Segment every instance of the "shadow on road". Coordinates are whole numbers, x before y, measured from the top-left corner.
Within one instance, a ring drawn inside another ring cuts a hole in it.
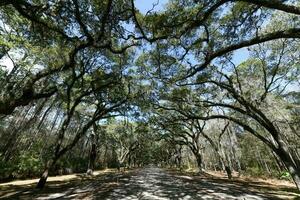
[[[161,199],[159,200],[174,199],[242,199],[240,200],[249,199],[259,200],[266,199],[292,199],[297,197],[295,191],[288,190],[288,188],[274,188],[265,183],[255,182],[248,182],[236,180],[232,181],[202,176],[188,176],[182,173],[168,171],[157,168],[145,168],[143,169],[134,170],[127,173],[112,173],[91,177],[80,176],[77,180],[58,182],[52,182],[47,185],[45,189],[41,191],[33,189],[35,185],[9,186],[1,187],[0,194],[0,198],[11,199],[37,199],[41,200],[46,199],[121,199],[127,200],[140,199]]]

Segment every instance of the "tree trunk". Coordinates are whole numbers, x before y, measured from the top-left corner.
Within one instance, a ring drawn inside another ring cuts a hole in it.
[[[91,135],[92,144],[89,157],[89,160],[87,172],[88,175],[93,175],[93,172],[95,167],[95,163],[97,154],[96,149],[96,144],[94,140],[95,140],[94,137],[94,135]]]
[[[133,165],[135,169],[136,167],[136,156],[134,156],[133,159]]]
[[[58,158],[56,157],[52,160],[48,161],[48,162],[45,168],[43,173],[40,178],[38,184],[37,182],[36,188],[41,189],[43,189],[46,183],[49,173],[50,170],[53,169],[54,166]]]
[[[230,167],[229,166],[225,166],[225,170],[227,174],[228,178],[228,179],[232,179],[232,172]]]
[[[197,164],[199,171],[200,172],[204,171],[202,169],[202,157],[200,153],[195,153],[195,157],[196,157]]]
[[[104,154],[103,158],[105,166],[105,168],[108,168],[108,155],[107,157],[108,153],[108,147],[106,143],[105,144]]]
[[[274,151],[273,149],[271,152],[276,162],[276,163],[278,170],[279,173],[283,171],[284,170],[288,170],[286,168],[278,156]]]
[[[41,189],[43,189],[46,183],[48,176],[49,170],[50,169],[46,168],[43,173],[39,180],[38,184],[37,184],[36,188]]]
[[[292,166],[288,166],[289,172],[290,172],[293,179],[298,189],[299,192],[300,190],[300,169],[296,169]]]
[[[294,159],[295,162],[297,166],[300,166],[300,157],[298,152],[296,148],[291,148],[291,154]]]
[[[274,150],[275,152],[282,161],[288,170],[296,185],[299,191],[300,191],[300,167],[296,165],[296,164],[290,154],[287,150],[288,149],[281,146],[278,147],[278,148]]]
[[[225,171],[227,175],[228,179],[232,179],[232,171],[230,166],[227,161],[226,163],[221,156],[221,162],[223,163]]]
[[[216,153],[218,157],[220,164],[221,162],[222,168],[224,165],[224,168],[226,172],[228,179],[231,179],[232,177],[232,172],[231,168],[228,163],[223,157],[220,152],[218,148],[215,148]]]
[[[126,169],[130,169],[131,165],[131,156],[132,158],[131,153],[128,157],[128,168]]]
[[[117,163],[117,167],[119,173],[121,170],[121,162],[118,158]]]

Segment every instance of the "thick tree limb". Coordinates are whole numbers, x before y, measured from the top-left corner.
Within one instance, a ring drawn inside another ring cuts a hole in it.
[[[273,40],[284,38],[300,38],[300,28],[292,28],[292,29],[277,31],[253,38],[249,40],[242,41],[236,44],[231,45],[226,47],[224,47],[216,51],[211,53],[205,58],[205,62],[201,64],[196,66],[190,71],[188,73],[184,78],[185,79],[191,77],[197,73],[198,72],[206,68],[215,58],[220,57],[235,50],[266,42]]]
[[[282,3],[282,1],[278,0],[237,0],[239,1],[248,2],[246,3],[254,4],[260,6],[266,7],[266,8],[278,10],[283,11],[288,13],[300,15],[300,7],[297,7],[295,6]]]

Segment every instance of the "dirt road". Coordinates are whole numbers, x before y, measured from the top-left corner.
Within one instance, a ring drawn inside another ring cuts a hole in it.
[[[91,178],[80,177],[74,181],[50,182],[43,191],[39,191],[32,189],[33,185],[19,186],[8,186],[0,188],[0,197],[11,199],[37,199],[41,200],[48,199],[96,199],[119,200],[132,200],[136,199],[151,200],[163,200],[172,199],[188,200],[201,199],[205,200],[212,199],[224,199],[229,200],[233,199],[248,200],[279,199],[293,199],[298,196],[292,188],[275,188],[270,185],[266,185],[258,182],[251,182],[231,181],[220,179],[196,176],[188,176],[180,173],[168,171],[158,168],[151,167],[132,171],[128,173],[112,173],[104,174]]]

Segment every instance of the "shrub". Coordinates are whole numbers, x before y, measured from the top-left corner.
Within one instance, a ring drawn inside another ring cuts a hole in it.
[[[14,165],[10,162],[2,161],[0,159],[0,182],[5,181],[7,181],[13,178],[13,173],[15,169]]]
[[[285,180],[291,180],[291,176],[289,172],[285,171],[281,173],[279,177],[280,179]]]
[[[24,152],[19,158],[19,162],[17,166],[17,173],[18,177],[32,177],[39,176],[43,167],[42,162],[38,155],[35,153],[30,151],[28,152]]]

